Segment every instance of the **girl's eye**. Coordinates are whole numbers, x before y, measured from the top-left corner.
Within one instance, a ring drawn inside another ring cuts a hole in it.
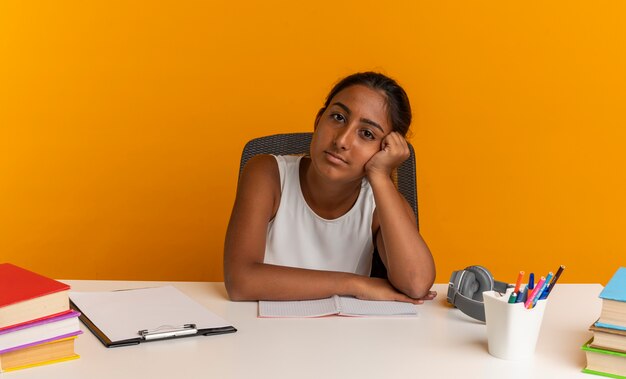
[[[362,130],[361,133],[363,137],[370,140],[374,140],[375,139],[375,135],[369,130],[365,129],[366,130]]]
[[[336,121],[341,122],[345,121],[345,119],[343,115],[336,113],[334,114],[332,114],[331,117]]]

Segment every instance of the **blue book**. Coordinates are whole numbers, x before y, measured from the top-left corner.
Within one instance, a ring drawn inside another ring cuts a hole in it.
[[[620,267],[613,276],[602,291],[599,296],[600,298],[605,299],[617,301],[626,302],[626,267]]]
[[[604,328],[612,329],[617,330],[626,331],[626,326],[621,326],[613,324],[605,323],[598,321],[594,323],[594,326]]]
[[[599,296],[602,300],[602,308],[600,316],[595,325],[615,329],[626,330],[626,268],[620,267],[610,280],[602,291]]]

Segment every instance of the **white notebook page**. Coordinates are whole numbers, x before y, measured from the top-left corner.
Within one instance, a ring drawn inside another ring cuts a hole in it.
[[[259,301],[259,317],[319,317],[338,313],[334,298],[329,298],[325,299],[296,301]]]
[[[417,311],[415,305],[409,303],[390,301],[374,301],[362,300],[351,297],[341,297],[336,295],[330,298],[317,300],[291,301],[259,301],[259,317],[318,317],[336,314],[348,316],[417,316]]]
[[[389,301],[376,301],[362,300],[351,297],[340,297],[341,315],[364,316],[417,316],[416,306],[413,304],[405,302]]]

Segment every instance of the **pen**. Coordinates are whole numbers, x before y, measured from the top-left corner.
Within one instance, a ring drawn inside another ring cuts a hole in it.
[[[538,294],[539,290],[543,285],[545,282],[545,277],[542,276],[530,295],[529,295],[524,304],[525,308],[530,309],[534,300],[534,299]]]
[[[541,299],[546,299],[554,287],[565,267],[564,265],[561,265],[557,271],[557,272],[550,283],[548,288],[546,289],[542,295]]]
[[[509,298],[508,303],[510,304],[514,304],[516,302],[517,298],[517,296],[518,296],[516,292],[512,292]]]
[[[532,309],[536,304],[538,300],[540,300],[541,295],[544,293],[550,281],[553,276],[553,272],[549,272],[549,273],[545,280],[543,284],[539,289],[537,295],[533,300],[531,306]]]
[[[523,291],[520,292],[517,297],[516,302],[517,303],[524,302],[526,299],[528,291],[528,285],[526,285]]]
[[[533,290],[534,288],[534,273],[530,273],[529,276],[528,288],[529,290]]]

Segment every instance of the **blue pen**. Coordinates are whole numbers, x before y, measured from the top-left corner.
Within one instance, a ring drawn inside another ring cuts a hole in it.
[[[534,273],[530,273],[529,277],[528,288],[529,290],[533,290],[534,288]]]
[[[541,288],[539,288],[537,296],[535,298],[532,303],[532,307],[533,309],[537,302],[540,298],[544,291],[545,292],[546,291],[548,284],[552,278],[553,277],[553,273],[551,272],[549,272]]]
[[[524,290],[519,293],[516,299],[516,303],[525,302],[527,297],[528,291],[528,286],[529,285],[525,286]]]

